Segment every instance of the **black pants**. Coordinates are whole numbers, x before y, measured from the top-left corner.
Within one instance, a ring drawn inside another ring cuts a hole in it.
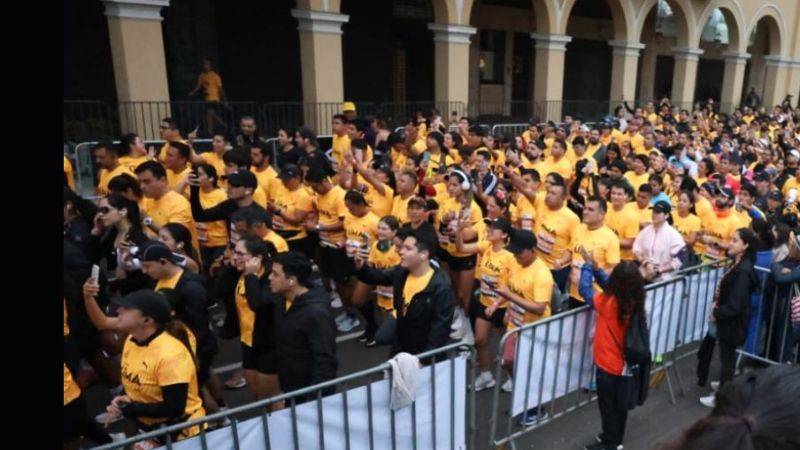
[[[701,344],[698,354],[698,365],[697,369],[698,385],[703,387],[707,384],[710,366],[713,355],[714,347],[717,342],[715,338],[707,334]],[[736,361],[736,346],[727,343],[719,340],[721,369],[720,380],[720,387],[725,383],[732,380],[735,371]]]
[[[602,427],[602,443],[607,446],[617,446],[622,444],[627,419],[628,411],[618,407],[619,402],[617,398],[618,386],[621,376],[609,374],[599,367],[597,367],[596,379],[598,399],[598,405],[600,410]]]

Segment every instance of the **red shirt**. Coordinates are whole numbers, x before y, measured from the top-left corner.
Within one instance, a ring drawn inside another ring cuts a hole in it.
[[[598,315],[593,352],[596,365],[609,374],[621,375],[624,367],[623,349],[625,344],[626,326],[618,321],[617,302],[615,297],[600,293],[596,293],[594,300],[594,305]]]

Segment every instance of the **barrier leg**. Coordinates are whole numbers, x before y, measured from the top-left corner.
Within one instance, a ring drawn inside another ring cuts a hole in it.
[[[670,403],[673,405],[677,404],[676,403],[670,375],[669,376],[669,371],[667,367],[664,367],[664,372],[667,383],[669,395],[670,397]]]
[[[685,389],[684,391],[682,380],[679,373],[677,366],[677,362],[675,358],[674,351],[671,357],[671,367],[673,370],[680,393],[681,397],[685,396]]]

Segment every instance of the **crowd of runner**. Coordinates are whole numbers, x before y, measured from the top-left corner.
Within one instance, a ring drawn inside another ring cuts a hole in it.
[[[387,346],[388,354],[424,352],[457,340],[475,343],[478,367],[474,390],[488,389],[503,381],[503,391],[511,391],[511,378],[495,380],[490,369],[496,357],[489,344],[493,333],[502,333],[585,303],[578,286],[585,263],[608,274],[622,261],[635,261],[644,280],[656,282],[683,268],[722,258],[742,227],[752,230],[774,273],[796,275],[800,258],[797,241],[800,144],[800,110],[787,106],[722,114],[709,107],[689,112],[663,103],[618,113],[590,126],[567,116],[563,123],[532,124],[519,134],[492,135],[468,117],[441,118],[436,111],[408,119],[402,133],[391,131],[381,118],[359,117],[351,103],[332,119],[332,148],[320,148],[312,128],[281,129],[276,149],[259,134],[253,117],[242,117],[239,135],[213,134],[212,150],[199,153],[170,117],[161,121],[162,148],[147,148],[137,134],[122,135],[119,143],[98,143],[91,154],[98,167],[94,201],[76,195],[72,162],[64,158],[64,372],[65,448],[85,436],[98,444],[112,440],[101,425],[125,418],[134,432],[194,419],[225,408],[222,389],[247,387],[255,401],[337,377],[336,335],[359,329],[364,347]],[[221,338],[240,340],[242,369],[224,382],[211,369]],[[80,391],[98,379],[111,389],[113,400],[101,418],[90,417]],[[511,375],[516,342],[510,338],[499,356]],[[178,440],[199,433],[197,426],[173,436]],[[214,321],[213,310],[225,311],[224,320]]]

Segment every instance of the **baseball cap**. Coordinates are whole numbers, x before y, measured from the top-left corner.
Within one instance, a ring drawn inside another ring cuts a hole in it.
[[[515,229],[511,234],[511,239],[506,249],[510,252],[516,255],[525,250],[532,250],[536,248],[537,242],[536,237],[532,232],[527,230]]]
[[[343,102],[341,109],[342,109],[342,112],[346,112],[351,111],[356,112],[356,107],[354,103],[352,102]]]
[[[140,311],[143,315],[151,318],[159,324],[165,324],[171,321],[172,315],[172,309],[166,298],[162,295],[152,290],[142,289],[131,293],[115,301],[116,304],[125,309],[135,309]]]
[[[730,188],[726,186],[718,189],[716,195],[723,195],[730,200],[734,200],[735,196],[733,192]]]
[[[767,194],[767,198],[778,202],[783,202],[783,196],[781,192],[777,190],[773,190]]]
[[[149,241],[142,245],[139,255],[140,260],[144,262],[151,262],[158,261],[165,259],[177,265],[181,260],[179,256],[174,254],[166,245],[158,241]]]
[[[281,170],[279,176],[280,179],[289,179],[297,177],[300,177],[300,170],[297,165],[291,164],[286,164]]]
[[[510,235],[512,231],[512,226],[509,220],[503,217],[499,217],[495,219],[488,222],[488,227],[494,229],[502,231]]]
[[[718,188],[716,183],[706,182],[705,182],[699,187],[703,190],[704,190],[713,196],[716,196],[718,192]]]
[[[768,173],[764,171],[760,171],[754,174],[753,181],[758,182],[769,182],[771,181],[770,177]]]
[[[656,212],[664,214],[669,214],[671,211],[671,205],[667,202],[663,200],[659,200],[661,201],[656,202],[653,207],[653,212],[655,213]]]
[[[257,179],[253,173],[249,171],[243,170],[227,175],[227,181],[230,186],[235,187],[245,187],[255,189],[258,184]]]

